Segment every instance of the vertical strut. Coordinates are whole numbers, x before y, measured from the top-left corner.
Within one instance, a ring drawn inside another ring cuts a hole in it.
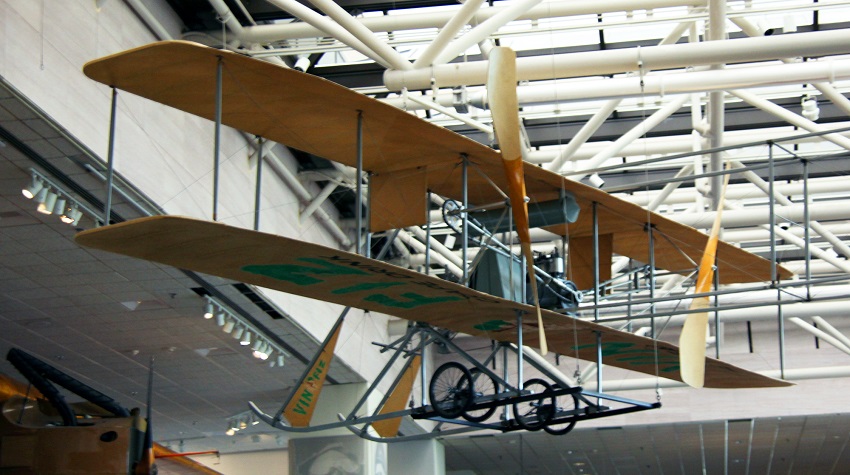
[[[107,167],[106,202],[105,207],[103,225],[109,225],[111,221],[111,214],[114,172],[114,155],[116,132],[115,133],[116,123],[117,97],[118,93],[116,88],[112,87],[112,96],[109,135]]]
[[[356,131],[357,135],[356,142],[356,195],[355,199],[356,217],[356,253],[362,255],[363,251],[362,247],[363,213],[362,207],[363,203],[362,196],[363,151],[362,135],[363,131],[362,123],[363,119],[362,115],[362,111],[358,110]]]
[[[213,201],[212,220],[217,222],[218,216],[218,195],[220,166],[219,161],[221,141],[222,109],[223,71],[223,60],[220,55],[217,62],[216,77],[215,106],[214,150],[213,190]]]
[[[262,137],[258,137],[257,167],[255,188],[254,221],[254,229],[255,231],[259,230],[259,226],[261,202],[261,191],[262,171],[264,147],[263,148],[264,142]]]

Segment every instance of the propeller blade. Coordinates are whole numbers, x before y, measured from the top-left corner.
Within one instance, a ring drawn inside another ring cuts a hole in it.
[[[679,348],[680,370],[683,382],[695,388],[700,388],[704,386],[705,369],[705,351],[708,328],[708,312],[703,312],[689,314],[682,329],[679,341]],[[713,283],[715,261],[726,191],[730,175],[726,175],[719,200],[717,212],[704,253],[700,261],[695,293],[698,294],[710,291]],[[693,310],[709,308],[709,297],[698,297],[693,300],[689,308]]]
[[[152,426],[152,398],[154,367],[154,356],[150,357],[147,397],[145,437],[141,458],[137,462],[133,470],[134,475],[152,475],[156,473],[154,452],[153,449]]]
[[[493,120],[494,131],[499,144],[508,185],[508,190],[514,222],[528,270],[529,279],[536,309],[539,335],[539,343],[541,354],[545,355],[548,350],[539,302],[537,286],[534,270],[534,263],[529,230],[529,224],[522,156],[522,145],[520,131],[519,110],[516,88],[516,53],[508,47],[496,47],[490,52],[488,77],[487,81],[488,99]]]

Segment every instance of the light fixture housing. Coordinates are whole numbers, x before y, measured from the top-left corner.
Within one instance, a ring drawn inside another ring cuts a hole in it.
[[[220,310],[216,315],[216,324],[221,327],[225,325],[225,316],[226,316],[224,312]]]
[[[240,345],[245,346],[250,345],[252,339],[252,335],[251,331],[246,330],[242,336],[241,340],[240,341]]]
[[[56,201],[52,209],[52,214],[63,216],[66,210],[66,200],[60,196]]]
[[[239,324],[232,333],[232,337],[237,340],[241,339],[243,332],[244,334],[245,328]]]
[[[213,318],[214,314],[214,307],[212,301],[208,300],[206,304],[205,305],[204,318],[209,320]]]
[[[231,318],[232,319],[228,319],[222,327],[222,331],[226,333],[228,333],[232,332],[235,326],[235,320]]]
[[[74,205],[67,210],[67,212],[60,217],[61,221],[67,224],[78,225],[79,221],[82,216],[82,211]]]
[[[44,183],[37,177],[34,174],[32,177],[32,183],[22,190],[22,194],[28,199],[33,199],[44,187]]]
[[[58,195],[54,192],[52,190],[48,190],[45,197],[43,202],[41,202],[37,208],[37,211],[43,214],[52,214],[55,205],[58,199]]]

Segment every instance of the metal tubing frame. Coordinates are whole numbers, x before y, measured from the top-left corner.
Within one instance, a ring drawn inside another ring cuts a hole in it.
[[[219,183],[221,136],[222,115],[223,71],[223,58],[218,56],[216,71],[215,107],[214,130],[214,155],[213,178],[213,197],[212,218],[213,222],[218,220],[218,197]]]
[[[782,308],[781,294],[782,290],[778,285],[779,280],[776,260],[777,256],[775,222],[775,169],[773,155],[773,143],[769,141],[768,156],[768,171],[769,179],[768,184],[769,188],[768,199],[769,210],[770,250],[771,286],[776,288],[777,296],[777,314],[779,338],[779,351],[780,373],[781,378],[785,379],[785,339],[784,322]]]
[[[104,225],[109,225],[111,221],[112,196],[113,192],[114,166],[114,156],[116,132],[116,119],[118,91],[116,87],[112,87],[112,92],[108,148],[106,183],[106,196],[104,214]]]
[[[356,249],[356,253],[362,255],[363,251],[362,247],[363,215],[362,204],[363,206],[362,193],[363,153],[363,143],[362,139],[363,133],[363,111],[357,110],[356,145],[356,190],[355,194],[356,220],[356,237],[355,241]]]
[[[255,184],[254,222],[254,230],[258,231],[259,229],[261,199],[262,168],[263,165],[264,142],[262,137],[258,135],[257,169]]]

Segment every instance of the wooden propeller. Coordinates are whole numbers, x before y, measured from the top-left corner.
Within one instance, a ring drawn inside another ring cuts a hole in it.
[[[528,270],[529,280],[536,309],[539,334],[539,345],[542,355],[546,354],[548,350],[540,308],[529,229],[529,223],[522,155],[522,146],[518,111],[519,107],[516,89],[516,53],[508,47],[497,47],[491,50],[487,83],[488,96],[495,134],[498,141],[508,185],[508,190],[514,222]]]

